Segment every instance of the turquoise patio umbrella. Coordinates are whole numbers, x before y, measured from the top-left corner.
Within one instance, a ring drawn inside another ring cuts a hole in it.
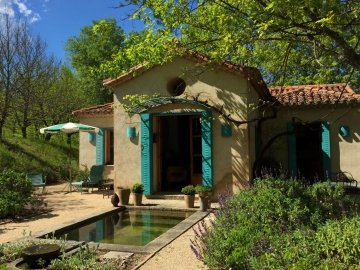
[[[57,133],[62,132],[67,134],[69,139],[70,149],[69,153],[71,153],[71,135],[75,133],[81,132],[93,132],[97,133],[99,132],[99,128],[91,126],[78,123],[68,122],[69,123],[64,123],[55,125],[53,126],[47,127],[40,129],[40,133],[42,134],[47,133]],[[70,176],[69,183],[71,183],[71,166],[70,167]],[[70,193],[71,191],[71,184],[70,185]]]
[[[47,127],[40,129],[40,133],[42,134],[47,133],[55,133],[62,132],[68,134],[72,134],[77,133],[81,131],[88,131],[96,132],[96,134],[99,130],[99,128],[91,126],[78,123],[68,122],[69,123],[58,124],[53,126]]]

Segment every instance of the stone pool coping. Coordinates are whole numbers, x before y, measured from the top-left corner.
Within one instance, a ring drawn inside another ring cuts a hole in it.
[[[77,226],[82,223],[97,219],[98,217],[117,212],[121,210],[151,210],[164,211],[187,212],[194,212],[191,216],[182,221],[152,241],[144,246],[137,246],[99,243],[99,251],[100,250],[105,250],[138,253],[145,253],[154,254],[173,241],[197,223],[207,216],[210,212],[202,212],[195,208],[186,209],[145,206],[122,206],[118,207],[113,207],[87,215],[72,220],[37,232],[31,236],[20,238],[11,242],[22,241],[25,239],[35,239],[43,237],[47,235],[52,236],[54,232],[58,231],[67,230]],[[87,242],[90,244],[98,244],[94,242]]]

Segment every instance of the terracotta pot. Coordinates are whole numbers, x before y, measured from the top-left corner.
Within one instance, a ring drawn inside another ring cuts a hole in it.
[[[184,195],[185,207],[188,208],[194,208],[195,195]]]
[[[116,192],[119,198],[119,205],[121,206],[130,204],[129,203],[130,193],[130,189],[128,188],[123,188],[117,187],[116,190]]]
[[[133,193],[133,200],[134,206],[141,206],[142,202],[142,200],[143,194],[141,193]]]
[[[205,211],[210,208],[211,208],[211,192],[206,192],[202,193],[198,193],[200,201],[200,211]]]

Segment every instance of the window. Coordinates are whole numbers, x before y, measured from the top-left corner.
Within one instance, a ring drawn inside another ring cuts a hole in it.
[[[105,133],[105,165],[113,165],[114,163],[114,134],[113,130],[106,130]]]

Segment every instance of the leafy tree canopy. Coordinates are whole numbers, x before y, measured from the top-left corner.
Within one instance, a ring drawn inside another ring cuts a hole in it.
[[[114,55],[118,54],[124,48],[125,33],[116,23],[114,17],[101,20],[94,20],[91,26],[86,26],[81,29],[78,36],[69,37],[65,45],[65,49],[70,59],[71,64],[76,70],[80,78],[82,83],[80,84],[84,91],[89,94],[89,104],[99,104],[109,102],[113,99],[111,89],[102,85],[103,80],[110,77],[109,71],[100,68],[102,64],[113,60]],[[124,65],[123,61],[120,66]]]
[[[359,45],[360,31],[360,2],[356,0],[333,0],[325,1],[313,0],[299,1],[277,0],[250,0],[246,1],[230,0],[148,0],[144,1],[134,0],[126,0],[137,7],[131,16],[142,20],[147,24],[146,37],[141,43],[134,43],[121,55],[116,55],[114,63],[125,56],[134,62],[141,63],[146,61],[149,65],[166,61],[180,52],[174,48],[179,44],[188,50],[193,50],[207,54],[215,61],[230,61],[259,68],[268,83],[277,85],[286,84],[296,84],[327,83],[349,81],[355,88],[360,86],[360,49]],[[114,72],[117,66],[108,62],[103,68]],[[172,42],[175,38],[179,42]]]

